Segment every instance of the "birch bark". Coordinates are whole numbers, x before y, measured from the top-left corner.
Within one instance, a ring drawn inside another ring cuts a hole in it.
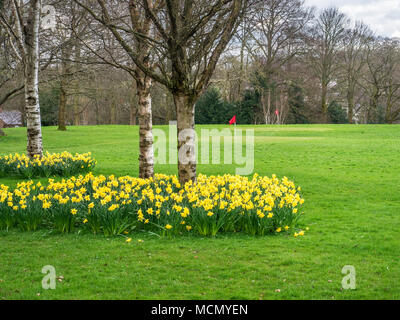
[[[24,44],[25,49],[24,62],[25,99],[25,108],[27,127],[27,156],[32,157],[37,156],[41,157],[43,153],[41,121],[38,86],[39,80],[39,34],[41,5],[41,0],[32,0],[30,11],[26,26],[24,26],[25,39]]]

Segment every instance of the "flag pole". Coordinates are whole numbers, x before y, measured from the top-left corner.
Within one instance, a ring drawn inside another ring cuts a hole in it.
[[[236,136],[236,115],[234,115],[232,119],[229,121],[229,125],[235,124],[234,125],[234,136]]]

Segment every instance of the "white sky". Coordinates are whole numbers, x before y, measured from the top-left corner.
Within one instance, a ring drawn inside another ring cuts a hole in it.
[[[321,9],[332,6],[339,8],[341,12],[346,14],[354,20],[361,20],[367,24],[374,31],[376,35],[395,37],[400,38],[400,0],[305,0],[305,4],[308,6],[314,6],[318,9]]]

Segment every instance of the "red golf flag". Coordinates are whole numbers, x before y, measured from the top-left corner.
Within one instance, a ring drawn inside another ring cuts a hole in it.
[[[236,115],[234,115],[232,119],[229,121],[229,125],[236,124]]]
[[[278,117],[279,114],[279,110],[276,110],[275,113]]]

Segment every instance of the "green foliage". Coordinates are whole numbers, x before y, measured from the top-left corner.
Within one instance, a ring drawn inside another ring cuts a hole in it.
[[[288,116],[287,123],[292,124],[305,124],[310,123],[306,115],[306,111],[307,107],[305,102],[305,98],[304,91],[301,86],[295,83],[291,83],[289,87],[288,97],[289,111]]]
[[[18,228],[23,231],[36,231],[42,224],[46,217],[43,213],[42,208],[36,203],[29,203],[26,210],[21,210],[18,214],[13,210],[12,214],[15,219],[15,223]]]
[[[15,226],[16,222],[16,217],[11,207],[6,207],[8,208],[3,208],[1,212],[0,225],[0,230],[4,230],[4,229],[8,231],[10,229]]]
[[[199,98],[196,104],[196,111],[195,118],[196,124],[228,124],[229,120],[235,115],[237,116],[237,124],[251,124],[259,120],[260,114],[260,96],[258,91],[246,90],[242,100],[234,103],[230,103],[222,100],[220,93],[217,88],[212,87],[204,95]]]
[[[338,102],[334,100],[334,101],[331,102],[328,107],[328,114],[330,119],[332,123],[337,124],[341,124],[348,123],[347,115],[345,110],[343,108]]]
[[[75,229],[75,225],[77,220],[76,215],[71,212],[71,208],[60,203],[55,202],[51,207],[47,208],[48,210],[44,209],[42,205],[39,210],[45,214],[47,218],[46,221],[46,225],[47,225],[54,230],[61,233],[70,233]],[[22,211],[24,210],[19,210]]]
[[[198,124],[226,124],[232,118],[236,111],[235,109],[235,105],[222,100],[220,93],[217,88],[211,86],[198,100],[196,104],[195,122]]]
[[[56,88],[52,88],[48,89],[44,89],[40,90],[39,95],[40,106],[41,118],[41,122],[43,126],[55,126],[58,122],[58,109],[60,94],[60,90]]]
[[[257,119],[260,106],[260,97],[259,93],[254,91],[249,90],[244,92],[243,100],[237,103],[237,120],[238,124],[254,124],[258,118]]]

